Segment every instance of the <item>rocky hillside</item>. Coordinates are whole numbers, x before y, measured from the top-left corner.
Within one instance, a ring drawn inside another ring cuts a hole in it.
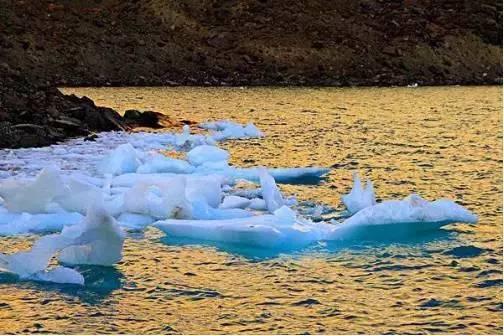
[[[495,0],[361,0],[351,1],[305,0],[295,1],[273,0],[0,0],[0,61],[25,74],[29,79],[60,85],[126,85],[225,84],[240,85],[273,84],[346,85],[403,85],[415,82],[422,84],[473,84],[500,83],[502,75],[502,2]]]

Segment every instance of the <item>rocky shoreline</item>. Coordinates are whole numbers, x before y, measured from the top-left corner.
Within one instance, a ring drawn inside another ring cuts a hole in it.
[[[159,112],[129,110],[122,116],[111,108],[96,106],[92,100],[87,97],[78,97],[74,95],[65,95],[53,86],[35,85],[18,72],[13,70],[7,64],[1,64],[0,69],[0,148],[14,148],[47,146],[72,137],[84,136],[91,142],[94,138],[94,132],[109,131],[128,131],[140,127],[146,127],[154,129],[178,125],[177,123]]]
[[[0,147],[26,147],[47,145],[74,136],[85,136],[97,131],[122,130],[140,126],[155,127],[174,124],[167,117],[151,112],[143,115],[131,110],[129,121],[110,109],[96,106],[89,98],[63,95],[56,86],[174,86],[178,85],[219,86],[287,85],[304,86],[405,86],[410,84],[427,85],[481,85],[502,83],[502,3],[491,0],[472,2],[457,0],[420,0],[386,1],[379,0],[337,1],[314,0],[307,2],[259,0],[219,1],[103,0],[54,0],[24,1],[0,0]]]

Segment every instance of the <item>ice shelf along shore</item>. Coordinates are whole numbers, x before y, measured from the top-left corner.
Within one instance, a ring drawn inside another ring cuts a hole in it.
[[[303,247],[318,241],[345,239],[355,228],[382,225],[399,225],[417,230],[434,230],[446,224],[459,222],[476,223],[477,217],[468,210],[452,201],[444,199],[430,202],[414,194],[402,200],[393,200],[377,203],[373,187],[369,180],[364,188],[358,175],[354,175],[354,187],[342,198],[350,217],[339,221],[316,221],[297,207],[295,198],[282,195],[277,182],[300,182],[322,178],[330,169],[320,167],[274,168],[258,167],[242,168],[229,165],[230,152],[218,147],[219,141],[264,137],[263,133],[253,124],[242,125],[229,121],[217,121],[199,125],[209,134],[193,134],[187,125],[180,133],[131,133],[119,132],[101,133],[94,142],[77,139],[48,147],[0,151],[0,235],[38,234],[43,235],[29,251],[21,251],[10,255],[0,254],[0,270],[18,274],[20,279],[84,285],[84,277],[70,266],[81,264],[112,265],[121,260],[123,242],[128,231],[140,231],[149,226],[162,230],[167,236],[217,242],[267,249],[271,248],[290,250]],[[161,153],[167,150],[185,153],[185,159],[170,157]],[[49,267],[52,258],[57,258],[64,266]],[[248,188],[241,187],[246,180]]]

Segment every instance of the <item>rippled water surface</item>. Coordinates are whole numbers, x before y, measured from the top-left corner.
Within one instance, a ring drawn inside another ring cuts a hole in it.
[[[150,228],[144,235],[127,238],[123,260],[115,269],[90,267],[82,269],[88,285],[83,289],[18,282],[4,274],[0,278],[0,332],[101,333],[484,333],[502,333],[502,100],[500,87],[445,87],[408,89],[259,88],[251,89],[227,88],[78,88],[63,91],[88,96],[98,103],[123,111],[130,108],[161,111],[176,118],[203,121],[210,119],[231,119],[241,122],[253,121],[267,134],[265,139],[225,143],[235,165],[302,166],[329,166],[333,168],[326,182],[318,186],[281,186],[284,192],[297,195],[298,199],[315,201],[342,210],[340,195],[349,189],[352,170],[357,170],[373,179],[378,197],[382,199],[403,197],[414,191],[429,199],[446,197],[454,199],[479,215],[481,219],[476,226],[458,225],[433,234],[405,237],[385,228],[372,239],[344,244],[318,245],[292,255],[281,255],[266,259],[253,259],[220,246],[189,245],[167,241],[159,231]],[[0,238],[0,247],[5,253],[27,248],[33,238]]]

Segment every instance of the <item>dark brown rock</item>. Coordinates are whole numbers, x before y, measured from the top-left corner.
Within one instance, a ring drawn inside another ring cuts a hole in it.
[[[340,1],[315,0],[307,1],[275,1],[241,0],[234,1],[118,0],[85,1],[51,0],[25,1],[0,0],[0,60],[21,71],[30,81],[58,85],[257,85],[265,84],[324,85],[403,85],[405,78],[424,84],[482,84],[500,83],[502,75],[502,2],[492,0],[470,1],[421,0],[387,1],[380,0]],[[425,71],[431,66],[438,67],[447,58],[453,64],[450,71]]]
[[[0,147],[11,147],[9,148],[43,146],[72,137],[86,135],[93,131],[125,130],[129,128],[124,124],[120,115],[112,109],[96,106],[90,98],[64,95],[57,88],[32,84],[25,78],[5,64],[0,66]]]

